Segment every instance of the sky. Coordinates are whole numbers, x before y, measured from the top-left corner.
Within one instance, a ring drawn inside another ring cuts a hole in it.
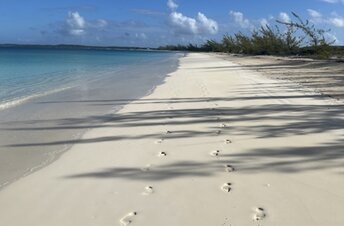
[[[303,18],[308,19],[319,28],[330,29],[325,36],[330,40],[335,40],[337,44],[344,44],[344,0],[291,0],[287,1],[265,0],[256,1],[252,0],[72,0],[0,0],[0,43],[33,44],[73,44],[107,46],[126,46],[155,47],[168,44],[185,44],[190,43],[199,44],[208,39],[220,40],[224,34],[232,34],[239,31],[249,33],[265,24],[274,25],[276,20],[286,21],[295,20],[290,12],[295,12]]]

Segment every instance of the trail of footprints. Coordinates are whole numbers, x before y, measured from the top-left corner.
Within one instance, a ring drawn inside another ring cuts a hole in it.
[[[259,221],[263,220],[266,216],[266,212],[264,208],[258,207],[254,209],[253,220],[255,221]],[[122,218],[120,220],[121,225],[124,226],[131,224],[134,218],[137,214],[137,212],[130,212]],[[220,188],[223,192],[228,193],[232,191],[233,184],[229,182],[225,182]],[[144,191],[143,190],[142,195],[150,195],[154,193],[154,191],[153,186],[145,186]],[[230,173],[234,172],[236,170],[232,165],[228,164],[224,165],[224,171]],[[221,135],[222,131],[221,129],[228,127],[228,125],[224,123],[223,123],[219,125],[220,129],[215,131],[216,136],[217,135]],[[220,155],[221,151],[219,150],[215,150],[210,152],[210,156],[218,158]],[[150,170],[152,166],[149,164],[144,167],[140,169],[144,172],[150,171]],[[166,157],[167,153],[163,151],[160,151],[157,156],[160,157]],[[165,138],[161,138],[157,140],[154,142],[157,144],[162,144]],[[224,144],[231,144],[232,140],[228,139],[224,139]],[[168,130],[163,134],[166,135],[172,134],[172,131]],[[219,121],[222,119],[218,117],[217,116],[216,120]],[[168,116],[169,119],[172,119],[174,117]],[[169,107],[170,111],[174,107]],[[213,110],[217,110],[214,108],[210,109]],[[219,104],[215,104],[216,107]],[[206,101],[209,102],[211,101]]]

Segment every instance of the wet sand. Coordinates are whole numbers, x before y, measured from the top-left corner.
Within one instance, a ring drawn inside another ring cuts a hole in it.
[[[99,72],[102,75],[94,75],[94,81],[80,80],[78,86],[45,96],[38,97],[11,108],[0,111],[0,189],[21,177],[29,174],[49,164],[55,160],[72,145],[79,142],[79,139],[85,131],[97,127],[105,122],[122,107],[132,101],[148,94],[158,85],[164,82],[165,75],[176,70],[178,62],[178,54],[171,54],[159,60],[159,66],[155,65],[157,60],[148,61],[144,64],[140,63],[133,68],[119,70],[115,67],[111,70]]]

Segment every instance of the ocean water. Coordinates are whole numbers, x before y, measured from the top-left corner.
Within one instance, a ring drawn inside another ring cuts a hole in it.
[[[49,49],[0,48],[0,110],[14,106],[35,97],[45,95],[74,87],[92,83],[92,82],[110,77],[114,78],[120,75],[119,71],[124,70],[128,70],[128,67],[148,64],[171,55],[167,53],[155,52],[133,51],[110,51],[88,50],[71,50]]]
[[[151,92],[156,86],[162,83],[167,74],[174,71],[177,67],[180,55],[176,53],[136,51],[65,50],[59,49],[40,49],[0,48],[0,189],[5,185],[50,163],[56,159],[72,145],[78,141],[84,132],[91,128],[99,127],[110,118],[124,105]]]

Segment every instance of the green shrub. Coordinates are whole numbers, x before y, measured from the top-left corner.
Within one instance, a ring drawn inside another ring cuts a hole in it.
[[[256,55],[306,55],[324,59],[334,55],[343,56],[344,48],[334,48],[332,45],[335,41],[327,41],[325,35],[328,30],[318,29],[309,20],[303,21],[296,13],[292,12],[295,21],[286,22],[276,21],[279,24],[283,25],[283,33],[278,25],[272,27],[268,25],[262,26],[258,29],[254,30],[251,34],[247,35],[240,32],[233,35],[226,34],[220,42],[213,40],[209,40],[201,46],[190,44],[186,46],[180,45],[168,45],[157,49],[170,50],[195,51],[217,52],[236,53]],[[298,36],[297,34],[303,34],[302,36]]]

